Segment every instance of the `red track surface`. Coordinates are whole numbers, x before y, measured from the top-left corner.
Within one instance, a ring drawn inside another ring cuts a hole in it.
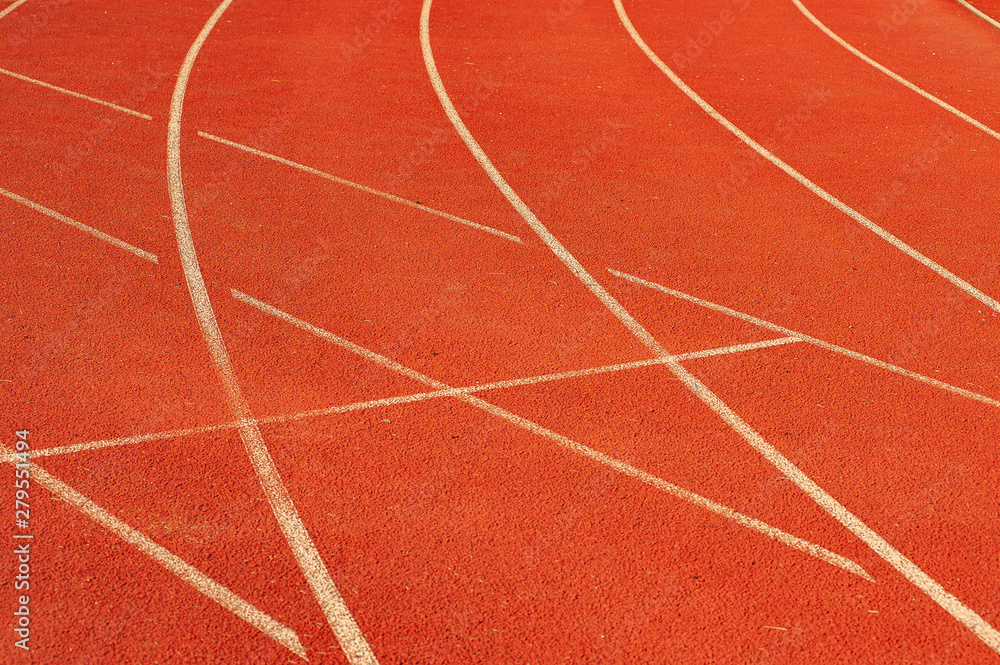
[[[634,1],[586,0],[433,3],[423,44],[418,1],[128,3],[32,0],[5,4],[0,21],[0,214],[3,268],[0,451],[6,551],[0,558],[4,663],[465,663],[469,662],[994,663],[1000,657],[1000,470],[995,453],[1000,412],[999,141],[1000,29],[954,0],[805,0],[804,7],[833,34],[925,93],[924,97],[845,49],[788,0]],[[625,23],[692,91],[811,186],[797,182],[709,115],[642,51]],[[30,431],[29,520],[15,522],[17,429]],[[897,239],[896,247],[845,213],[848,209]],[[469,133],[463,140],[445,111],[449,98]],[[974,0],[981,13],[1000,21],[1000,3]],[[507,201],[500,176],[527,207]]]

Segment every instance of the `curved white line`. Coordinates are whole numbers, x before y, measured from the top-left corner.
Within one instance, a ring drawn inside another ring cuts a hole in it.
[[[424,0],[421,16],[420,35],[424,61],[432,85],[449,120],[487,174],[505,197],[539,237],[586,287],[646,346],[657,356],[669,355],[647,331],[605,290],[540,221],[505,180],[465,126],[447,93],[434,62],[429,36],[429,19],[431,0]]]
[[[712,393],[685,369],[678,364],[676,374],[688,385],[693,381],[702,387],[694,391],[746,440],[832,516],[852,532],[884,560],[971,631],[989,647],[1000,654],[1000,632],[948,591],[828,494],[751,428],[720,399]],[[645,43],[630,21],[620,0],[613,0],[620,20],[634,41],[646,54],[673,82],[710,115],[742,140],[809,188],[883,237],[889,239],[926,265],[937,267],[940,274],[948,275],[967,287],[967,292],[979,294],[980,299],[999,311],[1000,303],[988,298],[902,243],[824,191],[759,145],[717,112],[680,79]]]
[[[981,11],[969,3],[964,0],[957,0],[957,2],[980,17],[994,26],[1000,29],[1000,22],[999,22]]]
[[[242,392],[227,352],[201,272],[188,220],[182,178],[180,150],[181,124],[185,92],[194,63],[201,48],[213,28],[233,0],[224,0],[214,12],[189,50],[179,73],[171,101],[167,138],[168,185],[177,242],[183,269],[197,318],[218,374],[224,386],[229,405],[238,422],[241,438],[274,514],[303,573],[349,661],[353,664],[375,664],[377,660],[332,580],[324,562],[304,525],[272,459]]]
[[[994,138],[1000,140],[1000,133],[992,129],[945,102],[937,97],[929,93],[875,61],[845,41],[821,22],[804,6],[800,0],[791,0],[801,13],[828,36],[856,56],[865,62],[901,84]]]
[[[668,357],[664,364],[711,409],[767,460],[793,482],[826,512],[852,532],[878,555],[993,648],[1000,653],[1000,633],[946,590],[813,481],[744,421],[673,357]],[[550,248],[627,327],[657,356],[668,356],[652,336],[583,268],[539,221],[504,180],[461,121],[448,96],[435,66],[429,40],[429,17],[432,0],[423,0],[420,34],[425,63],[433,86],[445,111],[463,140],[497,186]],[[641,41],[625,14],[619,0],[614,0],[619,15],[637,43]]]
[[[659,69],[685,94],[715,120],[763,157],[785,172],[816,195],[856,221],[863,226],[918,262],[940,275],[963,291],[995,311],[1000,312],[1000,302],[980,291],[970,284],[911,247],[817,185],[755,141],[712,107],[668,67],[643,40],[630,21],[622,5],[620,0],[614,0],[620,20],[636,44]]]

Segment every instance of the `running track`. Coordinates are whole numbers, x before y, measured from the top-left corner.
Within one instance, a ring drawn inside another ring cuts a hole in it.
[[[1000,189],[1000,5],[994,0],[674,0],[512,0],[502,3],[393,0],[137,3],[20,0],[0,7],[0,215],[3,237],[3,496],[14,514],[17,430],[30,430],[30,526],[4,520],[11,544],[0,565],[6,622],[2,663],[834,662],[995,663],[1000,657],[1000,469],[995,454],[1000,411]],[[16,648],[18,547],[30,531],[30,651]]]

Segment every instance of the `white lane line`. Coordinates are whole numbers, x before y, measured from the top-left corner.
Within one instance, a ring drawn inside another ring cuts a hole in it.
[[[802,341],[800,337],[789,336],[787,337],[769,340],[753,343],[749,343],[696,352],[688,353],[675,356],[675,360],[679,361],[737,353],[752,350],[767,348]]]
[[[115,438],[49,448],[32,450],[30,454],[31,458],[70,454],[112,447],[116,447],[169,439],[237,428],[239,423],[228,423],[219,425],[205,426],[195,428],[172,430],[148,434]]]
[[[815,483],[754,430],[674,358],[667,358],[666,367],[755,449],[828,513],[864,542],[876,553],[989,645],[1000,653],[1000,633],[951,594]],[[492,179],[552,250],[630,330],[656,357],[667,355],[656,341],[579,263],[532,214],[495,168],[461,121],[448,96],[433,61],[429,36],[429,18],[432,0],[424,0],[421,16],[421,42],[426,68],[443,107],[462,138]],[[625,14],[620,0],[613,0],[619,15],[638,44],[641,40]]]
[[[519,243],[524,242],[517,236],[440,211],[386,192],[374,189],[291,161],[266,152],[212,135],[205,132],[198,132],[199,136],[297,169],[352,188],[430,213],[437,216]]]
[[[454,396],[458,393],[468,394],[497,389],[502,389],[594,375],[664,364],[665,358],[650,359],[564,372],[482,384],[417,393],[334,406],[294,413],[258,418],[256,422],[264,424],[276,424],[361,410],[412,403],[437,398]],[[238,428],[240,423],[231,422],[223,424],[114,438],[43,449],[36,449],[31,452],[31,458],[70,454],[106,448],[131,445]],[[675,357],[682,359],[739,352],[799,340],[791,337],[759,343],[734,346],[685,354]],[[258,301],[233,289],[232,296],[256,308]]]
[[[150,121],[153,117],[115,104],[66,89],[13,72],[4,69],[0,69],[0,73],[34,84],[56,91],[102,105],[120,112],[128,114]]]
[[[994,26],[1000,29],[1000,22],[999,22],[981,11],[969,3],[964,0],[957,0],[957,2],[980,17]]]
[[[759,144],[719,113],[673,72],[642,39],[627,16],[620,0],[613,0],[621,22],[637,45],[647,56],[681,91],[702,108],[705,112],[752,149],[825,201],[904,253],[939,275],[995,311],[1000,312],[1000,302],[989,296],[908,245],[876,224],[817,185]]]
[[[171,101],[167,140],[168,185],[180,258],[197,318],[217,371],[223,384],[230,407],[239,424],[239,429],[245,448],[283,533],[307,581],[350,663],[355,664],[372,664],[378,662],[336,587],[324,562],[298,513],[243,395],[226,349],[202,275],[188,220],[183,187],[180,150],[181,126],[184,98],[189,78],[199,51],[217,22],[233,0],[224,0],[213,13],[190,48],[179,73]]]
[[[18,7],[28,1],[26,0],[17,0],[1,11],[0,12],[0,19],[1,19],[13,11]]]
[[[669,288],[616,270],[608,269],[611,274],[626,280],[702,306],[728,315],[746,322],[789,336],[793,338],[874,366],[884,370],[893,372],[901,375],[991,406],[1000,408],[1000,401],[932,378],[900,367],[786,328],[735,310]]]
[[[294,631],[252,605],[236,594],[122,521],[35,464],[30,464],[30,478],[45,488],[155,561],[198,591],[264,633],[302,658],[306,658],[306,652]],[[15,463],[16,459],[12,450],[0,443],[0,449],[4,454],[4,461]]]
[[[929,93],[875,61],[848,43],[821,22],[804,6],[800,0],[791,0],[803,15],[828,36],[856,56],[865,62],[901,84],[973,126],[996,139],[1000,140],[1000,133],[992,129],[933,95]]]
[[[123,241],[108,234],[76,221],[68,217],[41,205],[24,198],[5,189],[0,188],[0,194],[36,211],[66,224],[74,227],[99,239],[154,263],[158,263],[157,256],[144,250],[135,247]]]
[[[583,377],[637,368],[659,365],[666,363],[664,358],[649,359],[598,367],[510,380],[505,380],[484,384],[479,384],[458,389],[462,393],[470,393],[530,385],[546,382]]]
[[[327,407],[289,414],[276,415],[256,419],[259,424],[276,424],[361,410],[412,403],[437,398],[455,396],[459,393],[469,394],[479,392],[523,386],[665,364],[666,358],[650,359],[518,379],[506,380],[457,388],[450,388]],[[62,455],[170,439],[239,428],[237,421],[223,424],[129,436],[34,450],[30,454],[31,458]],[[733,346],[683,354],[674,357],[680,360],[747,351],[795,341],[805,341],[800,337],[788,337],[751,344]],[[256,308],[260,301],[233,289],[232,296]]]
[[[367,349],[254,298],[234,291],[234,297],[268,314],[363,357],[378,365],[431,386],[448,395],[533,433],[553,441],[561,446],[699,507],[703,508],[840,568],[874,582],[873,578],[858,564],[808,541],[795,536],[682,488],[606,454],[579,443],[472,395],[463,389],[451,388],[445,384],[377,353]]]
[[[432,85],[449,120],[494,184],[539,237],[567,267],[647,348],[654,350],[654,355],[660,357],[668,355],[657,342],[589,273],[577,260],[539,220],[513,189],[508,184],[464,124],[449,97],[434,62],[429,35],[429,18],[432,0],[424,0],[421,15],[420,36],[424,62]]]

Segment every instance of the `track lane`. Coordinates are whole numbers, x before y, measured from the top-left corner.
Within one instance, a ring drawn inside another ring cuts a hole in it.
[[[259,428],[245,399],[230,361],[212,306],[199,264],[189,224],[182,180],[180,146],[183,105],[188,80],[201,47],[233,0],[224,0],[215,10],[188,51],[178,76],[171,102],[167,138],[168,185],[179,253],[195,313],[232,412],[240,424],[240,437],[281,530],[298,564],[338,641],[352,665],[378,663],[375,655],[347,607],[294,504],[264,441]]]
[[[899,569],[917,584],[938,598],[941,603],[961,621],[965,623],[981,636],[983,640],[989,644],[994,643],[994,647],[1000,646],[1000,642],[997,642],[996,631],[979,617],[958,602],[954,597],[947,594],[941,594],[941,588],[927,576],[922,573],[916,573],[914,568],[908,568],[910,564],[902,565]],[[889,557],[898,563],[903,563],[897,552]],[[423,30],[426,32],[427,5],[425,5],[424,24]],[[471,148],[475,153],[478,146],[467,140]],[[493,166],[486,163],[485,168],[489,169]],[[427,48],[425,35],[425,58]],[[459,131],[463,131],[465,127],[458,127]],[[480,162],[486,162],[485,158],[480,158]],[[528,219],[528,223],[532,223],[532,219]],[[432,79],[435,74],[432,70]],[[519,204],[517,199],[515,206]]]

